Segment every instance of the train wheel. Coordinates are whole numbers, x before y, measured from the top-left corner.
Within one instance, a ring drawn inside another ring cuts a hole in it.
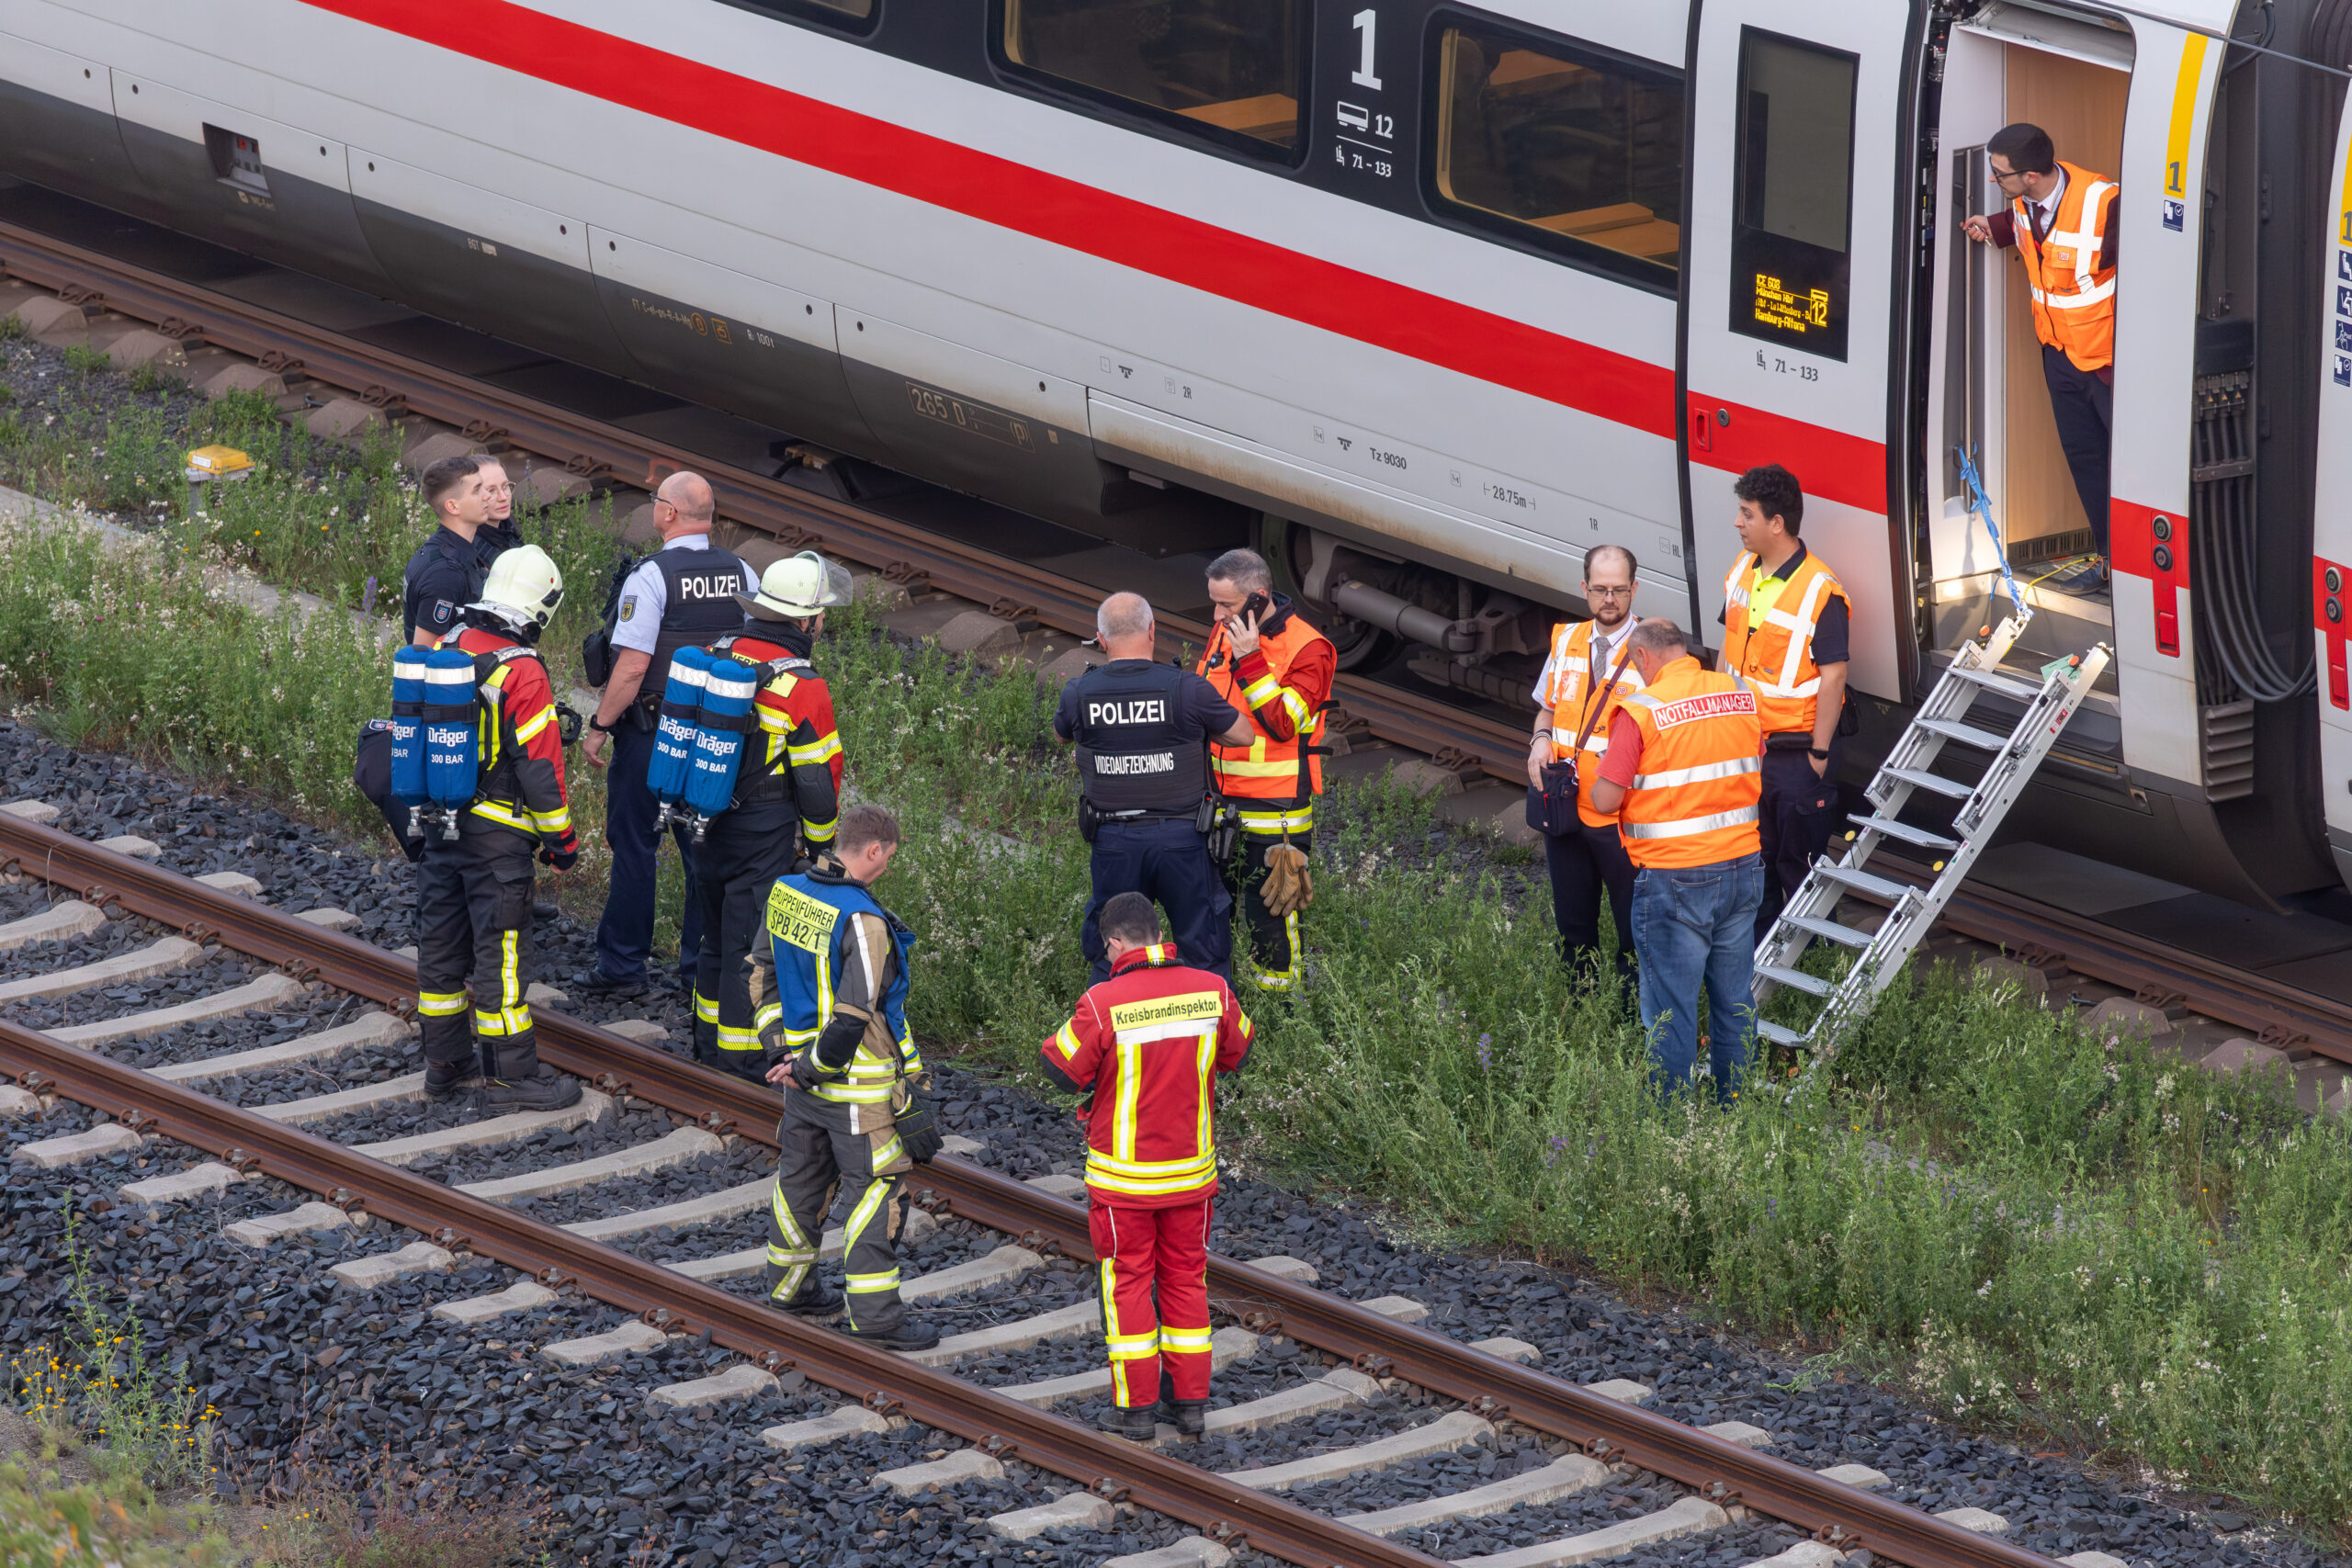
[[[1342,615],[1328,604],[1308,597],[1301,587],[1309,547],[1309,529],[1295,522],[1269,513],[1261,513],[1253,531],[1253,547],[1267,560],[1275,589],[1304,604],[1315,624],[1333,642],[1339,670],[1349,671],[1385,660],[1396,650],[1397,638],[1365,623]]]

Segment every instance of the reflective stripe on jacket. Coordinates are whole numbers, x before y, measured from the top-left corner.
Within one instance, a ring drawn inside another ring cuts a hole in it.
[[[1322,728],[1321,705],[1329,696],[1329,674],[1317,678],[1315,689],[1303,690],[1292,680],[1292,669],[1307,650],[1319,645],[1328,651],[1320,664],[1335,671],[1337,656],[1329,640],[1285,604],[1277,624],[1261,626],[1259,651],[1266,671],[1244,678],[1223,625],[1216,626],[1196,668],[1246,718],[1255,734],[1249,747],[1229,747],[1212,742],[1209,752],[1212,784],[1217,793],[1229,797],[1294,800],[1322,793],[1321,758],[1312,750]]]
[[[1688,656],[1669,663],[1645,691],[1628,699],[1623,709],[1641,728],[1643,746],[1637,773],[1621,808],[1620,826],[1629,857],[1638,868],[1676,868],[1709,865],[1759,852],[1762,735],[1755,693],[1738,676],[1705,671]]]
[[[1577,801],[1580,818],[1588,826],[1605,828],[1614,819],[1593,807],[1591,790],[1599,776],[1612,719],[1626,697],[1644,689],[1640,672],[1624,655],[1629,646],[1622,631],[1614,646],[1610,668],[1594,672],[1590,668],[1594,622],[1563,623],[1556,629],[1546,668],[1549,685],[1545,696],[1552,715],[1550,761],[1556,762],[1569,757],[1578,734],[1590,721],[1589,733],[1577,758]],[[1591,699],[1609,682],[1611,671],[1621,658],[1623,665],[1609,699],[1597,716],[1591,711]],[[1638,623],[1629,619],[1625,632]]]
[[[2046,238],[2035,239],[2030,203],[2019,196],[2012,208],[2016,249],[2026,268],[2037,335],[2042,344],[2063,350],[2075,368],[2090,371],[2112,365],[2117,268],[2106,257],[2102,237],[2118,188],[2113,181],[2061,160],[2066,182]]]
[[[1846,601],[1850,617],[1851,599],[1831,571],[1808,549],[1786,581],[1766,577],[1753,553],[1742,552],[1727,575],[1724,668],[1743,677],[1756,693],[1765,734],[1797,732],[1811,735],[1816,721],[1820,672],[1813,659],[1813,641],[1823,608],[1831,595]]]
[[[561,854],[576,852],[578,846],[569,809],[560,722],[548,673],[538,654],[512,639],[479,626],[465,626],[438,644],[474,656],[479,672],[485,658],[497,660],[477,686],[481,718],[477,737],[480,785],[466,815],[483,824],[510,830]]]
[[[809,636],[797,630],[763,626],[718,641],[710,650],[775,669],[754,700],[763,744],[747,751],[737,788],[737,805],[771,795],[791,800],[802,819],[802,837],[810,847],[831,843],[836,829],[844,758],[828,684],[808,661]]]
[[[770,887],[764,913],[764,937],[749,957],[755,1027],[789,1055],[819,1043],[839,1015],[860,1018],[865,1026],[845,1060],[820,1060],[818,1066],[842,1075],[805,1092],[838,1104],[889,1106],[898,1078],[921,1073],[922,1065],[904,1018],[912,935],[858,883],[840,874],[835,863],[778,879]]]
[[[1079,1114],[1087,1125],[1089,1151],[1085,1177],[1093,1202],[1148,1208],[1197,1201],[1216,1191],[1213,1077],[1239,1068],[1250,1048],[1253,1028],[1227,983],[1213,974],[1183,965],[1172,945],[1157,944],[1121,954],[1110,977],[1087,990],[1069,1021],[1040,1047],[1047,1076],[1066,1089],[1093,1097]]]

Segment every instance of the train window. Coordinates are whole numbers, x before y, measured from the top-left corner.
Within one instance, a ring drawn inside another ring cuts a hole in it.
[[[1001,45],[1007,62],[1128,107],[1138,107],[1207,139],[1250,151],[1294,150],[1299,142],[1299,105],[1306,92],[1303,0],[1003,0]]]
[[[1853,137],[1858,58],[1852,55],[1746,28],[1740,55],[1730,316],[1732,331],[1841,361],[1847,358]]]
[[[878,0],[728,0],[745,8],[787,17],[800,17],[848,27],[861,33],[868,30],[875,18]]]
[[[1467,19],[1444,25],[1440,40],[1432,179],[1439,200],[1474,221],[1577,255],[1628,276],[1669,283],[1679,264],[1684,122],[1683,85],[1679,73],[1559,40],[1544,39]]]

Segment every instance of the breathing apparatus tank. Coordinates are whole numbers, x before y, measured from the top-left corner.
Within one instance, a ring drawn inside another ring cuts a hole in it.
[[[394,803],[413,812],[427,799],[425,755],[422,732],[426,689],[427,649],[406,646],[394,653],[390,740],[390,787]]]
[[[673,653],[659,712],[653,753],[649,764],[648,785],[658,803],[656,834],[665,829],[673,816],[684,817],[683,802],[692,762],[699,713],[711,656],[706,649],[686,646]]]
[[[425,692],[421,718],[424,740],[425,816],[439,823],[445,840],[459,837],[458,821],[477,791],[481,751],[479,738],[480,709],[473,657],[457,649],[437,649],[427,652],[424,674]]]
[[[694,813],[693,841],[701,842],[710,820],[729,807],[748,734],[758,723],[752,711],[758,689],[758,666],[730,656],[718,656],[709,660],[682,805]]]

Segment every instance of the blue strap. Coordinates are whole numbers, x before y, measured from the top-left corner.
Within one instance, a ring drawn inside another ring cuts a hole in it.
[[[1995,552],[2006,590],[2022,620],[2030,621],[2035,612],[2025,603],[2014,578],[1991,504],[1983,487],[1980,475],[1973,457],[1973,445],[1968,448],[1954,447],[1954,455],[1960,463],[1962,478],[1970,494],[1969,512],[1981,516]]]

